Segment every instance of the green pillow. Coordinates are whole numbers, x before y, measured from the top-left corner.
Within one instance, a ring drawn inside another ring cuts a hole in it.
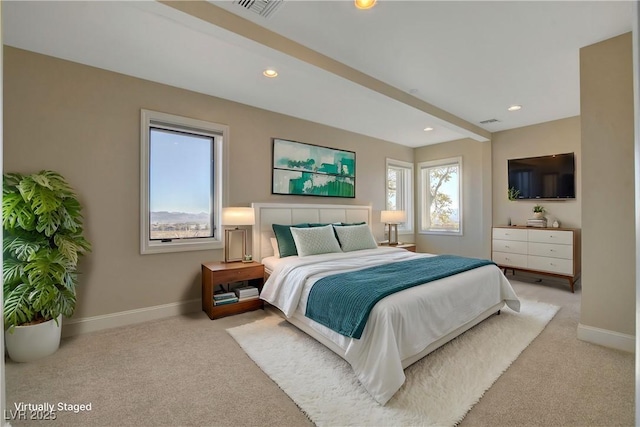
[[[278,247],[281,258],[291,256],[297,256],[298,254],[294,239],[290,229],[291,227],[300,228],[309,228],[309,224],[305,223],[301,223],[303,224],[290,225],[272,224],[272,226],[276,239],[278,243]]]
[[[350,223],[344,223],[344,222],[339,225],[344,226],[353,226],[362,225],[366,224],[366,222]]]

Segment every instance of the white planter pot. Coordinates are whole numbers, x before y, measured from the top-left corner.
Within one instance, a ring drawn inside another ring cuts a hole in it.
[[[37,325],[21,326],[16,326],[12,332],[5,331],[5,341],[8,354],[11,359],[16,362],[27,362],[34,361],[52,354],[59,348],[61,334],[62,320],[62,316],[59,316],[57,324],[54,319]]]

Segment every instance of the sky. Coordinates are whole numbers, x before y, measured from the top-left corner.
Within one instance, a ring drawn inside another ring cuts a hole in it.
[[[157,129],[151,129],[150,140],[150,211],[155,212],[162,211],[195,213],[210,212],[210,204],[212,189],[211,169],[212,161],[212,138],[203,137],[196,135],[185,135]]]

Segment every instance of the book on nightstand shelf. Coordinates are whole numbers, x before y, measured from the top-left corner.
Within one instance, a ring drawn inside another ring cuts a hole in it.
[[[244,286],[246,287],[236,288],[234,292],[236,296],[241,299],[248,297],[258,297],[259,295],[259,289],[253,286]]]
[[[234,296],[234,297],[223,299],[218,300],[214,300],[214,305],[216,306],[229,304],[236,303],[240,300],[238,298]]]
[[[213,296],[214,301],[227,300],[225,299],[233,298],[237,297],[235,293],[233,292],[226,292],[222,293],[218,293]]]

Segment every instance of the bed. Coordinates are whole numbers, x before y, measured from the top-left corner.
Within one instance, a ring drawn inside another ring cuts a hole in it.
[[[354,224],[351,230],[371,225],[371,207],[352,205],[300,205],[255,203],[256,224],[252,233],[254,258],[264,263],[267,279],[260,298],[278,309],[288,321],[314,338],[350,363],[359,381],[378,403],[385,405],[405,382],[404,368],[419,360],[434,350],[503,308],[505,304],[519,312],[519,300],[508,281],[497,266],[491,263],[399,291],[383,298],[373,305],[364,325],[359,332],[350,336],[337,332],[321,320],[312,320],[307,315],[307,303],[314,297],[311,293],[314,283],[334,279],[338,273],[365,275],[368,269],[383,269],[425,262],[439,258],[429,254],[415,253],[392,247],[373,247],[345,252],[340,251],[300,256],[279,256],[274,239],[273,225],[314,224],[322,228],[328,226],[336,232]],[[317,231],[300,231],[296,229],[294,233],[299,239]]]

